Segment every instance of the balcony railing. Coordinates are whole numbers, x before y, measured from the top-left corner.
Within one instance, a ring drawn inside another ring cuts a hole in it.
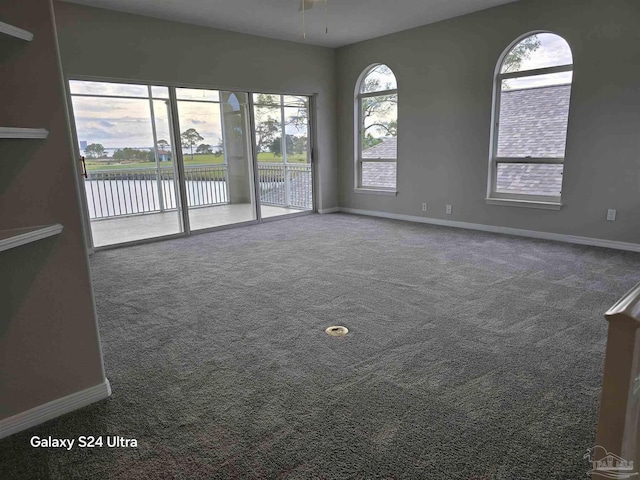
[[[108,170],[88,170],[88,178],[84,181],[90,218],[97,219],[176,210],[175,177],[173,167],[162,167],[160,168]],[[228,173],[226,164],[213,166],[185,166],[187,201],[189,207],[210,206],[228,203]]]
[[[133,169],[89,170],[85,185],[90,219],[94,220],[175,210],[177,205],[176,185],[173,167],[159,167],[161,168]],[[258,170],[261,204],[310,210],[312,206],[312,181],[310,165],[269,164],[259,163]],[[189,207],[200,207],[220,205],[229,203],[229,185],[227,165],[200,165],[185,167],[187,203]]]
[[[261,204],[298,208],[308,210],[312,209],[312,185],[311,166],[308,164],[290,165],[292,164],[260,163],[258,168],[260,187],[260,196]]]

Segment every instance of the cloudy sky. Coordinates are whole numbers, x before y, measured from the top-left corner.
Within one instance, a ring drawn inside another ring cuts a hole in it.
[[[151,123],[151,106],[149,100],[149,90],[147,86],[96,82],[70,81],[74,114],[79,142],[98,143],[109,149],[128,147],[137,148],[150,148],[153,144],[153,135]],[[204,139],[197,144],[204,143],[216,148],[222,137],[220,102],[220,91],[210,90],[176,88],[180,129],[183,132],[193,127]],[[168,87],[158,87],[151,87],[158,140],[164,139],[171,143],[167,102],[168,96]],[[286,128],[287,133],[295,135],[307,135],[307,125],[294,125],[291,119],[300,114],[300,108],[304,109],[305,97],[284,96],[285,105],[296,105],[285,107],[285,120],[288,124]],[[258,107],[259,119],[275,118],[280,121],[280,107]],[[238,93],[230,100],[232,107],[239,108],[239,102],[246,103],[246,94]],[[115,98],[115,96],[126,96],[135,98]],[[279,102],[280,96],[275,94],[274,99]]]
[[[520,71],[537,69],[563,65],[572,64],[572,54],[569,46],[566,41],[557,35],[546,33],[536,35],[541,45],[536,51],[532,52],[529,58],[523,60]],[[562,72],[553,74],[505,80],[505,84],[511,89],[518,89],[570,83],[572,79],[572,72]]]
[[[90,82],[75,82],[71,84],[73,107],[79,141],[102,144],[106,148],[121,148],[125,147],[148,148],[153,145],[153,135],[151,123],[151,107],[146,86],[124,85]],[[182,132],[190,128],[195,128],[204,139],[200,142],[216,146],[222,137],[220,119],[220,104],[210,102],[218,99],[218,91],[179,89],[178,98],[203,100],[202,102],[178,101],[180,127]],[[153,106],[156,123],[157,140],[164,139],[170,142],[167,100],[153,99]],[[102,95],[127,95],[146,98],[127,98],[89,97],[73,95],[78,93]],[[166,97],[166,87],[154,87],[153,92],[154,96]]]
[[[153,143],[153,138],[150,117],[150,105],[149,100],[81,97],[73,97],[73,107],[79,141],[84,142],[101,144],[106,148],[137,147],[150,147]],[[154,101],[154,108],[164,106],[164,101]],[[160,139],[160,130],[168,130],[159,128],[158,134]]]

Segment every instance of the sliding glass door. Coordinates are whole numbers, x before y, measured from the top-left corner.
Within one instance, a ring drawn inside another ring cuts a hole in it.
[[[183,229],[180,213],[179,191],[176,181],[175,149],[172,134],[168,87],[94,82],[70,81],[70,88],[80,153],[85,159],[84,188],[94,247],[98,247],[181,233]]]
[[[252,162],[248,121],[248,107],[247,94],[243,93],[198,89],[176,88],[177,106],[190,230],[199,230],[256,220],[252,167]]]
[[[69,85],[80,155],[84,157],[86,213],[90,221],[93,246],[100,247],[217,228],[227,225],[254,222],[258,219],[311,211],[313,207],[313,194],[310,116],[310,98],[303,96],[260,94],[203,89],[71,80]]]
[[[253,94],[254,110],[255,138],[260,197],[261,218],[266,218],[309,211],[313,210],[313,191],[310,132],[310,97],[301,96],[264,94]]]

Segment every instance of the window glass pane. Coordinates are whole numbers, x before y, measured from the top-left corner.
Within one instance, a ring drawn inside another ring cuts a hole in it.
[[[274,94],[265,94],[259,93],[257,94],[253,94],[253,101],[255,105],[281,105],[281,96]]]
[[[501,93],[500,104],[497,157],[522,158],[529,156],[543,158],[564,158],[565,150],[571,85],[554,85],[543,87],[515,89],[506,89],[503,81],[503,89]]]
[[[308,135],[308,110],[303,106],[299,107],[285,107],[285,123],[286,141],[287,163],[308,163],[307,155]]]
[[[362,187],[371,187],[396,188],[397,162],[370,162],[362,161],[361,184]]]
[[[217,90],[199,89],[177,88],[176,91],[176,95],[178,100],[191,100],[210,101],[219,102],[219,93]]]
[[[502,91],[509,90],[514,90],[540,87],[558,85],[567,85],[572,83],[573,71],[549,74],[526,76],[515,78],[503,79],[501,85]]]
[[[530,36],[521,41],[508,53],[503,62],[501,69],[501,73],[506,73],[515,72],[566,65],[570,65],[573,63],[571,50],[567,42],[561,37],[557,35],[549,33],[543,33]]]
[[[69,82],[71,94],[89,94],[109,96],[123,96],[148,97],[148,87],[144,85],[121,84],[117,83],[104,82],[82,81],[70,80]]]
[[[165,99],[169,99],[169,91],[168,87],[158,86],[152,86],[151,88],[152,92],[152,96],[155,98]]]
[[[396,89],[397,85],[395,76],[389,67],[385,65],[379,65],[370,70],[361,83],[360,90],[361,93],[368,93],[380,91]]]
[[[543,164],[499,163],[497,167],[496,193],[524,194],[529,195],[554,196],[559,197],[561,193],[563,165],[559,164]]]
[[[247,141],[246,107],[248,100],[248,94],[239,92],[231,92],[221,91],[220,96],[222,104],[223,118],[224,127],[223,132],[224,140],[219,143],[213,150],[215,156],[220,157],[224,154],[227,161],[233,165],[230,166],[232,175],[236,175],[236,168],[242,168],[244,173],[245,163],[249,157]],[[243,198],[246,199],[246,197],[248,183],[240,187],[243,192]]]
[[[232,92],[222,92],[223,99],[226,98],[226,107],[229,111],[238,112],[242,109],[240,107],[242,102],[246,102],[247,98],[246,94],[241,94],[236,94]],[[238,99],[238,95],[241,97]]]
[[[254,111],[255,119],[255,134],[258,162],[277,163],[283,162],[283,158],[280,149],[280,145],[282,134],[281,110],[279,106],[273,106],[255,105]]]
[[[179,120],[181,131],[181,143],[184,161],[185,169],[196,165],[224,163],[224,157],[215,155],[222,144],[222,131],[220,105],[216,103],[185,101],[178,101]]]
[[[114,168],[115,165],[124,165],[134,167],[138,167],[145,163],[155,162],[152,152],[153,144],[153,139],[149,101],[145,99],[113,99],[89,97],[72,97],[73,107],[82,154],[87,157],[87,170]]]
[[[122,98],[81,96],[73,95],[72,101],[81,152],[86,156],[87,177],[84,181],[84,189],[94,246],[102,246],[178,233],[183,230],[176,207],[179,203],[174,171],[171,163],[171,146],[154,150],[153,121],[160,139],[171,142],[168,107],[166,100],[153,100],[154,117],[151,113],[151,102],[145,98]]]
[[[170,119],[169,102],[165,100],[153,100],[154,115],[156,120],[157,150],[158,160],[163,168],[172,166],[174,155],[174,146],[171,145],[172,136],[170,130]]]
[[[362,158],[384,158],[393,159],[397,158],[397,94],[361,98],[362,112],[362,134],[361,138],[362,146]]]
[[[382,139],[373,139],[372,144],[362,151],[362,159],[397,159],[397,137],[387,137]]]
[[[303,96],[296,96],[287,95],[283,96],[283,102],[285,106],[296,106],[305,107],[307,103],[307,97]]]

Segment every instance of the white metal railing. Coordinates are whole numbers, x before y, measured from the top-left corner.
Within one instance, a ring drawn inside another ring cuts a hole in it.
[[[229,202],[228,191],[228,170],[226,165],[217,165],[215,166],[185,166],[185,173],[187,201],[189,207],[206,206],[224,204]]]
[[[107,170],[89,170],[85,183],[89,213],[91,219],[111,218],[120,216],[160,212],[176,209],[175,173],[172,167],[161,167],[159,168]],[[228,171],[226,165],[185,166],[185,174],[188,207],[216,205],[228,203]]]
[[[85,185],[90,219],[104,219],[132,215],[176,210],[176,192],[174,171],[172,167],[138,169],[89,170]],[[312,187],[311,166],[307,164],[293,164],[259,163],[258,168],[261,204],[297,208],[307,210],[312,209]],[[228,170],[226,165],[185,166],[185,175],[188,207],[211,206],[229,203],[229,191]]]
[[[260,198],[261,204],[298,208],[308,210],[312,209],[312,186],[311,165],[305,164],[258,163],[258,171],[260,190]]]

